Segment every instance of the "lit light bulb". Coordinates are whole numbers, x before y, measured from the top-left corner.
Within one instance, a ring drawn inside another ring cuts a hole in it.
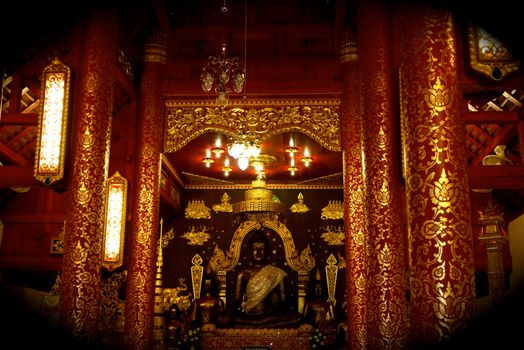
[[[260,154],[260,146],[256,144],[251,144],[246,152],[248,157],[255,157],[255,158],[259,156]]]
[[[301,160],[307,168],[308,167],[309,167],[313,159],[312,158],[310,155],[309,149],[307,147],[305,148],[304,149],[304,154]]]
[[[295,157],[294,156],[294,153],[298,151],[298,149],[299,148],[295,147],[294,139],[292,138],[290,138],[289,141],[289,146],[285,148],[285,151],[289,153],[291,158]]]
[[[244,145],[241,143],[237,141],[235,141],[229,148],[229,153],[233,158],[237,159],[244,151]]]
[[[246,170],[249,164],[249,158],[248,158],[244,156],[240,156],[237,161],[238,163],[239,168],[244,171],[245,170]]]
[[[223,173],[224,171],[224,176],[227,178],[232,170],[233,169],[229,166],[230,162],[229,157],[225,157],[224,162],[224,166],[222,168]]]
[[[220,158],[221,154],[225,151],[224,148],[222,148],[220,136],[217,136],[215,140],[215,146],[213,147],[212,152],[215,154],[216,158]]]
[[[206,149],[206,155],[204,159],[202,161],[205,165],[208,169],[214,161],[213,157],[212,159],[211,156],[211,151],[208,149]]]

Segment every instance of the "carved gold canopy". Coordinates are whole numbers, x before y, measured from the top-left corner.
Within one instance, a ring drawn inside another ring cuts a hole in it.
[[[238,104],[230,103],[230,108],[224,109],[217,107],[215,101],[204,100],[198,101],[175,101],[171,100],[166,102],[166,120],[164,152],[168,153],[177,151],[197,137],[207,132],[215,132],[234,137],[244,133],[253,133],[261,143],[273,136],[286,132],[297,131],[309,136],[327,149],[333,151],[341,151],[341,146],[339,132],[339,111],[340,99],[331,99],[289,100],[263,100],[259,99]]]

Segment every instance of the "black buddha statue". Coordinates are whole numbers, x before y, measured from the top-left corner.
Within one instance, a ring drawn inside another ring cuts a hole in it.
[[[238,272],[235,285],[234,299],[232,304],[233,308],[231,315],[232,327],[264,328],[289,328],[298,326],[300,322],[300,316],[291,310],[286,288],[288,274],[280,268],[267,263],[269,245],[269,241],[262,230],[257,230],[252,235],[248,243],[252,264]]]

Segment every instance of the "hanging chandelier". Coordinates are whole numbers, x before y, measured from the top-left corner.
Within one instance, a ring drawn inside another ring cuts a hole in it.
[[[226,107],[229,101],[229,94],[233,91],[236,93],[240,93],[244,90],[246,70],[241,65],[239,57],[228,58],[227,53],[227,46],[224,41],[221,45],[220,55],[218,57],[210,56],[206,65],[203,69],[200,77],[202,89],[206,92],[210,92],[213,88],[217,95],[216,100],[218,105],[222,108]],[[225,17],[228,10],[225,0],[221,10]]]
[[[221,108],[226,107],[229,101],[229,95],[231,91],[230,85],[232,85],[232,90],[237,93],[242,92],[245,80],[245,70],[241,67],[239,57],[229,58],[227,56],[226,44],[222,43],[221,53],[219,57],[211,56],[202,71],[201,78],[201,84],[204,91],[210,92],[214,85],[214,89],[217,95],[216,99],[217,103]]]
[[[233,170],[231,162],[231,158],[236,160],[236,164],[239,170],[244,171],[251,166],[257,175],[266,175],[266,168],[278,160],[275,156],[262,152],[260,142],[254,133],[249,131],[244,131],[239,134],[229,138],[229,141],[223,144],[223,135],[217,135],[213,144],[206,148],[205,155],[202,161],[206,167],[210,168],[213,163],[223,164],[221,169],[226,178]],[[290,137],[288,145],[284,147],[284,151],[288,154],[289,162],[287,169],[292,177],[301,169],[296,161],[300,160],[308,168],[313,161],[308,145],[296,147],[294,137]],[[224,161],[219,161],[221,157]],[[282,155],[278,158],[284,158]]]
[[[222,147],[221,137],[216,137],[214,147],[211,148],[210,152],[214,153],[215,157],[218,158],[227,150],[227,154],[236,160],[239,169],[243,171],[247,169],[250,164],[250,160],[255,159],[260,156],[261,150],[260,146],[256,138],[251,133],[243,133],[227,144],[227,148]],[[205,166],[210,166],[210,162],[214,159],[207,155],[203,161],[204,163],[208,162]],[[229,168],[229,159],[226,159],[227,163],[226,167]]]

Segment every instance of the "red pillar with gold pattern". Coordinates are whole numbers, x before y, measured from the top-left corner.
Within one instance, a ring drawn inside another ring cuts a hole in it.
[[[128,265],[128,277],[126,293],[125,316],[125,335],[130,349],[153,349],[153,330],[155,291],[155,278],[158,240],[159,236],[159,208],[160,194],[159,183],[161,167],[161,154],[163,146],[163,126],[164,108],[161,87],[161,78],[167,55],[167,38],[164,32],[157,31],[152,34],[146,43],[139,95],[138,140],[137,144],[135,178],[130,241],[130,251]]]
[[[362,162],[362,147],[363,137],[362,132],[363,88],[363,79],[358,54],[357,44],[354,37],[354,30],[346,28],[342,34],[341,61],[343,65],[343,81],[340,111],[341,123],[341,143],[343,150],[344,198],[345,245],[346,267],[346,288],[347,298],[346,302],[347,324],[347,347],[354,350],[361,349],[366,349],[367,339],[367,321],[366,306],[367,302],[366,243],[367,228],[366,223],[365,196],[365,187]]]
[[[111,75],[116,59],[117,35],[117,20],[113,10],[101,10],[94,13],[88,18],[82,31],[84,35],[83,54],[79,69],[75,95],[77,96],[72,131],[71,177],[67,201],[66,231],[60,294],[61,322],[74,337],[86,342],[93,342],[97,340],[97,335],[101,295],[101,283],[100,279],[103,220],[104,216],[105,188],[108,175],[109,152],[114,93],[114,82]]]
[[[400,171],[397,141],[397,119],[394,106],[396,88],[394,86],[395,76],[393,64],[391,28],[389,2],[384,0],[360,1],[357,10],[359,57],[364,75],[364,139],[366,198],[368,218],[367,240],[368,252],[367,267],[368,271],[367,288],[367,322],[368,348],[373,349],[404,349],[407,342],[408,327],[407,316],[405,257],[405,234],[401,222],[402,193],[400,186]]]
[[[465,130],[460,79],[461,71],[458,49],[456,26],[450,13],[444,10],[420,5],[402,9],[401,62],[401,114],[405,144],[407,205],[409,230],[410,278],[412,339],[416,346],[439,342],[451,336],[471,319],[474,311],[474,269],[466,149],[464,138]]]

